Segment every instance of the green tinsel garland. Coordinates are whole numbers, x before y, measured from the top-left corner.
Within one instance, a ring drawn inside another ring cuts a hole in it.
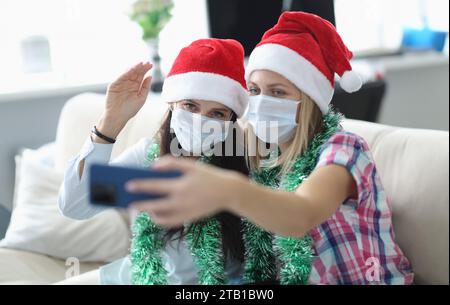
[[[131,272],[132,276],[132,283],[142,285],[164,285],[168,284],[167,279],[167,272],[160,257],[160,253],[164,246],[164,241],[160,237],[163,232],[162,229],[152,223],[147,213],[141,213],[136,219],[133,225],[132,234],[133,232],[132,247],[130,257],[132,264]]]
[[[162,236],[165,232],[160,228],[152,223],[147,213],[140,213],[136,219],[133,226],[133,237],[131,250],[132,274],[132,284],[162,285],[167,284],[167,274],[161,256],[164,246]],[[205,285],[216,285],[225,284],[226,280],[225,275],[225,260],[222,251],[222,245],[220,225],[219,221],[214,218],[206,220],[198,239],[194,240],[194,231],[190,228],[186,235],[186,239],[199,271],[199,283]],[[145,166],[149,166],[160,154],[159,144],[152,144],[146,154]],[[211,157],[205,156],[201,156],[200,161],[206,163],[210,163]]]
[[[313,257],[312,250],[312,240],[310,236],[298,239],[294,238],[275,236],[249,222],[244,220],[244,242],[246,250],[245,257],[244,281],[248,283],[258,282],[277,278],[276,257],[281,263],[279,276],[281,284],[303,284],[307,283],[311,269]],[[133,226],[133,239],[131,252],[132,270],[132,283],[137,284],[167,284],[167,274],[161,258],[161,251],[165,248],[161,237],[164,231],[152,223],[148,215],[142,212],[137,218]],[[294,192],[315,168],[321,147],[340,127],[341,115],[330,110],[324,117],[324,128],[322,132],[314,137],[307,151],[293,162],[291,170],[279,181],[280,167],[265,169],[252,173],[252,179],[258,183],[273,188]],[[194,240],[194,230],[188,230],[186,238],[199,271],[199,283],[206,285],[226,283],[225,272],[225,265],[220,232],[220,222],[214,218],[209,218],[199,235],[198,240]],[[159,146],[155,144],[149,148],[146,160],[149,164],[159,156]],[[210,158],[202,156],[201,161],[208,163]]]
[[[198,240],[194,241],[194,232],[189,232],[186,237],[193,256],[199,271],[198,275],[200,284],[205,285],[221,285],[226,284],[225,269],[225,261],[222,248],[221,230],[219,220],[212,218],[207,220],[205,226],[200,229],[204,231],[199,236]]]
[[[164,232],[162,229],[154,224],[147,213],[140,213],[134,222],[132,229],[133,236],[130,254],[130,259],[132,263],[131,271],[133,284],[148,285],[163,285],[167,284],[167,272],[161,259],[161,252],[164,248],[164,242],[161,237]],[[145,165],[148,166],[153,160],[159,156],[160,152],[159,145],[155,143],[150,146],[146,156]]]

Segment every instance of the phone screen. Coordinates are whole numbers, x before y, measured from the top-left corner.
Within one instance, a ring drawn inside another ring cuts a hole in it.
[[[106,205],[116,206],[118,203],[117,197],[118,191],[116,186],[109,184],[93,183],[91,187],[91,197],[92,201],[96,202],[100,202]]]
[[[130,203],[133,202],[145,200],[154,200],[163,197],[163,194],[140,193],[130,193],[125,189],[125,185],[128,181],[136,179],[168,179],[180,177],[181,173],[177,171],[168,171],[166,172],[156,171],[149,168],[137,168],[123,167],[99,164],[94,164],[90,166],[89,187],[89,195],[91,204],[117,208],[127,208]]]

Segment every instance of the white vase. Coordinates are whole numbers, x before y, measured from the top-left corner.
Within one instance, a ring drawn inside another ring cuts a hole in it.
[[[162,86],[164,81],[164,77],[161,70],[160,59],[158,47],[159,47],[159,43],[158,38],[154,38],[146,41],[149,51],[149,60],[153,65],[152,71],[152,75],[151,90],[154,92],[161,92],[162,90]]]

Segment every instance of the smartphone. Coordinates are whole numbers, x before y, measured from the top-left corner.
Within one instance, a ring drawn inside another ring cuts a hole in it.
[[[92,164],[89,169],[90,173],[89,178],[89,198],[91,204],[115,208],[127,208],[131,202],[137,201],[158,199],[164,196],[160,194],[138,193],[130,193],[125,188],[126,183],[131,180],[138,179],[173,179],[181,176],[181,173],[177,171],[156,171],[149,168],[144,169],[138,168],[131,168],[98,164]]]

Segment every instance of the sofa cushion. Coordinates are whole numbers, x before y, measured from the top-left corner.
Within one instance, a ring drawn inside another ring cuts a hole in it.
[[[63,173],[56,171],[51,165],[43,163],[42,150],[46,153],[50,151],[46,145],[43,149],[35,150],[25,149],[21,157],[17,157],[18,170],[17,201],[12,213],[11,220],[4,239],[0,241],[0,247],[23,250],[47,255],[65,260],[69,257],[75,257],[82,262],[108,262],[128,255],[130,233],[127,222],[123,218],[120,213],[115,210],[106,211],[88,220],[78,221],[67,218],[60,213],[57,202],[59,189],[63,179]]]
[[[78,263],[74,261],[66,261],[54,258],[44,255],[25,251],[10,249],[0,248],[0,285],[51,284],[76,275],[77,273],[82,274],[100,267],[98,263]]]

